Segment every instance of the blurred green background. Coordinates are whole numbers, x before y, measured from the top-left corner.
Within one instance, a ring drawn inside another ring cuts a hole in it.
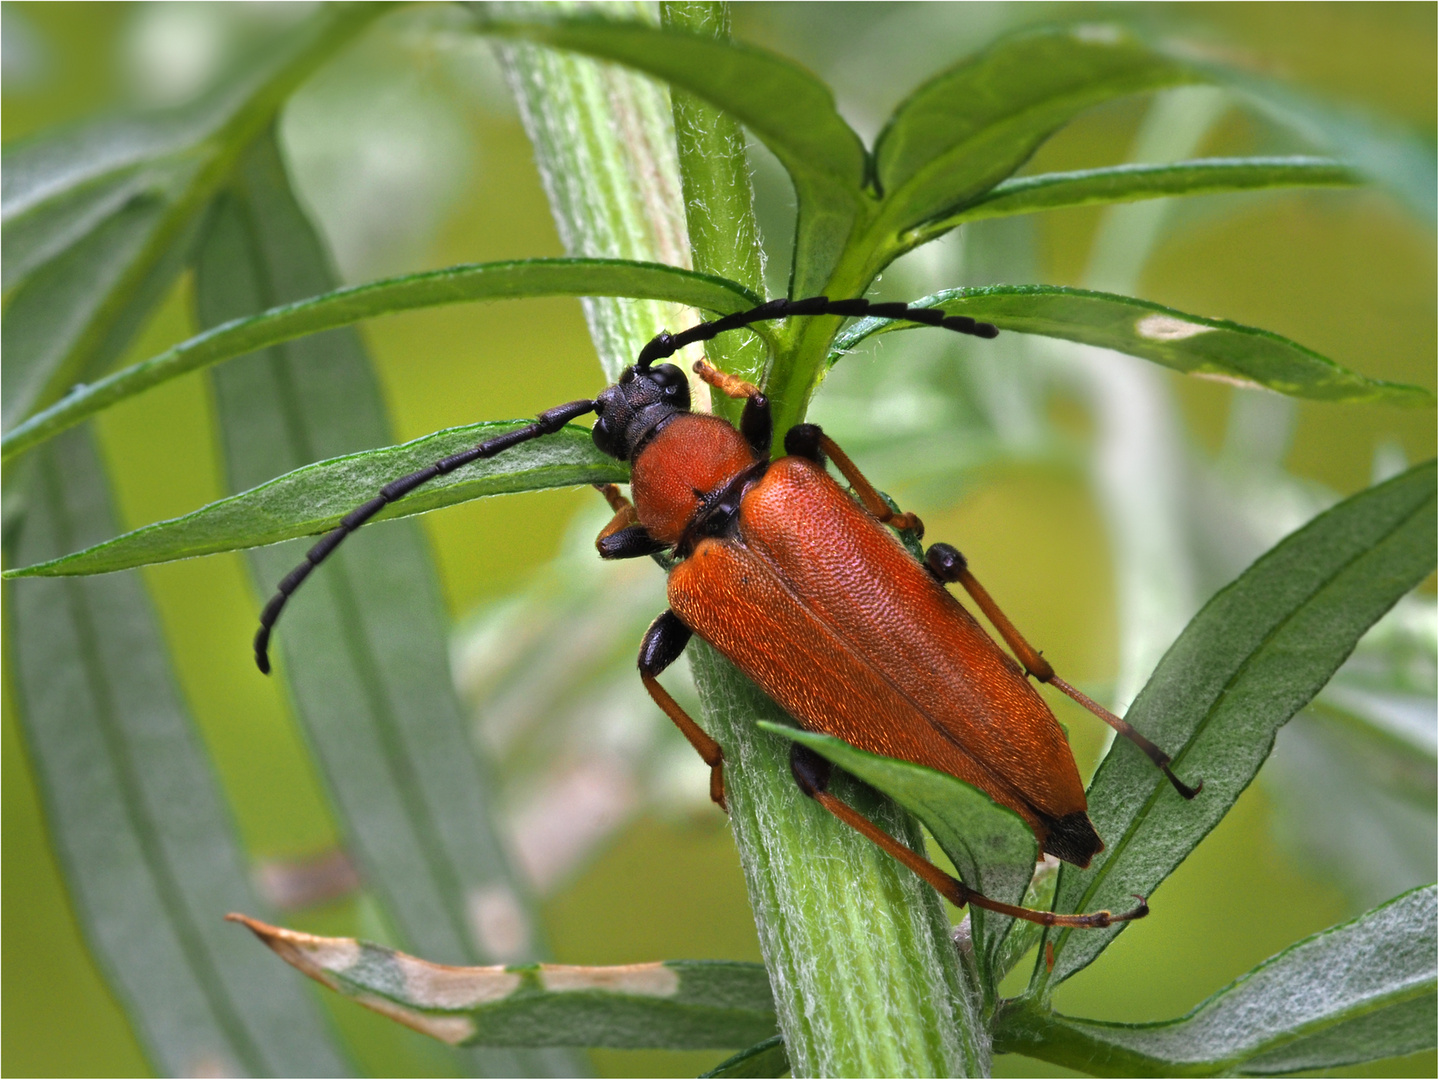
[[[569,805],[584,843],[537,873],[551,954],[564,963],[616,963],[680,957],[760,959],[726,822],[705,800],[704,771],[637,690],[630,668],[640,626],[663,602],[656,568],[604,567],[586,551],[597,510],[592,492],[568,491],[477,501],[424,518],[457,626],[457,679],[476,709],[477,738],[492,750],[517,843]],[[288,107],[281,130],[295,180],[348,282],[443,265],[562,253],[530,152],[488,48],[437,7],[388,19],[312,81]],[[1023,631],[1079,685],[1113,690],[1120,651],[1108,528],[1084,462],[1096,422],[1083,396],[1059,376],[1041,402],[1042,453],[999,426],[996,446],[943,468],[904,471],[879,435],[929,408],[959,408],[981,383],[949,374],[976,354],[943,344],[873,351],[842,364],[815,404],[814,417],[859,444],[861,466],[927,522],[929,537],[956,542]],[[1163,37],[1182,38],[1432,141],[1436,122],[1434,4],[1014,5],[740,4],[735,35],[799,59],[835,85],[841,108],[866,138],[917,79],[1019,24],[1084,17],[1121,18]],[[1436,284],[1433,229],[1382,190],[1335,191],[1197,199],[1169,218],[1133,292],[1150,300],[1279,332],[1367,375],[1434,386]],[[1428,830],[1368,879],[1307,835],[1302,750],[1281,751],[1222,825],[1152,899],[1153,912],[1058,993],[1061,1010],[1113,1020],[1155,1020],[1177,1015],[1275,951],[1433,875],[1433,770],[1426,777]],[[336,826],[280,692],[252,669],[248,645],[258,605],[238,554],[145,569],[182,683],[251,854],[257,861],[303,857],[334,846]],[[4,1072],[13,1075],[142,1075],[147,1065],[79,936],[51,853],[6,686],[4,734]],[[174,104],[192,94],[266,13],[241,5],[5,4],[3,121],[5,141],[125,105]],[[577,301],[451,306],[364,325],[400,439],[480,419],[518,418],[600,388],[600,376]],[[189,511],[223,494],[205,386],[197,376],[173,382],[108,414],[99,425],[126,528]],[[1435,451],[1433,412],[1308,403],[1260,418],[1279,434],[1283,469],[1320,504]],[[882,292],[906,298],[983,275],[986,251],[1010,251],[1032,281],[1085,284],[1101,210],[1041,214],[1020,234],[989,237],[989,248],[927,250],[887,273]],[[1044,148],[1032,169],[1049,171],[1125,160],[1150,105],[1131,100],[1087,114]],[[1175,438],[1196,461],[1221,462],[1249,395],[1215,383],[1165,377],[1185,427]],[[440,1065],[421,1039],[343,1002],[326,1002],[370,1073],[412,1073]],[[583,594],[588,666],[547,676],[548,658],[486,654],[496,627],[544,625],[560,650],[577,623],[570,594]],[[724,1055],[602,1051],[591,1054],[599,1075],[694,1075]],[[769,161],[758,159],[757,184],[776,288],[783,285],[789,192]],[[1265,151],[1277,136],[1254,116],[1229,109],[1204,134],[1200,155]],[[288,917],[298,929],[376,937],[384,932],[360,895]],[[193,333],[184,281],[121,363],[147,357]],[[1105,746],[1096,722],[1056,704],[1086,774]],[[913,370],[918,403],[877,391],[880,373]],[[507,736],[505,709],[566,716]],[[1068,1075],[1038,1062],[1001,1058],[998,1075]],[[1389,1075],[1434,1075],[1430,1054],[1385,1064]],[[1432,577],[1417,619],[1432,638]],[[633,594],[612,629],[601,606]],[[610,771],[583,772],[590,750]],[[624,762],[628,747],[647,762],[641,771]],[[1322,734],[1322,715],[1296,719]]]

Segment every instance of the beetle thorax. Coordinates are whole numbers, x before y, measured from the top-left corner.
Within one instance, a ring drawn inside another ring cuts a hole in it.
[[[668,544],[676,544],[697,512],[705,505],[706,496],[723,488],[729,481],[756,464],[756,457],[740,433],[723,419],[709,415],[688,413],[676,416],[663,425],[632,462],[631,489],[639,521],[654,538]]]

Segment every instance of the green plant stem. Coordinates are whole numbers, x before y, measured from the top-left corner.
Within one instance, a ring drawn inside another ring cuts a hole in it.
[[[669,99],[663,88],[624,69],[527,44],[513,43],[496,46],[532,144],[553,215],[568,256],[634,259],[690,268]],[[693,314],[674,304],[589,297],[582,302],[606,375],[613,381],[649,338],[664,328],[678,329],[694,320]],[[654,7],[632,1],[589,5],[594,12],[613,19],[654,21]],[[496,16],[532,18],[546,7],[562,9],[564,5],[498,3],[487,7]]]
[[[753,193],[742,128],[733,117],[687,92],[672,87],[671,98],[687,228],[695,269],[744,284],[761,296],[765,293],[763,251],[753,210]],[[735,334],[706,343],[706,354],[712,363],[755,384],[763,384],[768,356],[762,340],[751,334]],[[728,40],[730,28],[728,4],[699,0],[684,0],[660,4],[662,25]],[[713,411],[736,421],[742,405],[715,393],[712,397]]]
[[[726,782],[731,816],[790,1061],[796,1076],[973,1075],[986,1070],[990,1050],[961,979],[947,920],[935,894],[885,854],[801,794],[789,771],[787,742],[757,730],[756,719],[786,720],[786,715],[715,651],[695,640],[689,650],[707,727],[727,752]],[[762,271],[743,139],[733,119],[686,93],[673,94],[680,171],[696,268],[760,290]],[[778,416],[776,448],[790,424],[801,419],[813,379],[793,346],[776,351],[768,383],[789,385],[788,375],[809,379]],[[727,5],[689,1],[661,4],[664,24],[693,32],[728,35]],[[881,825],[913,846],[922,846],[920,830],[905,812],[856,784],[841,791]],[[762,370],[752,343],[732,334],[712,343],[711,362],[754,381]],[[821,368],[833,326],[800,338]]]

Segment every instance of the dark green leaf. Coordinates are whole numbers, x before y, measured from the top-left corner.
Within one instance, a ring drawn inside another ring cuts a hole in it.
[[[790,1071],[790,1064],[782,1036],[776,1035],[740,1052],[722,1062],[713,1069],[701,1075],[700,1080],[711,1078],[766,1078],[781,1077]]]
[[[1077,1019],[1050,1013],[1032,998],[1010,1003],[996,1018],[996,1051],[1021,1053],[1100,1076],[1270,1075],[1331,1068],[1434,1048],[1436,995],[1436,887],[1427,886],[1401,896],[1354,921],[1331,928],[1295,944],[1216,993],[1184,1017],[1168,1022],[1132,1025]]]
[[[62,867],[81,930],[159,1075],[343,1075],[347,1069],[310,997],[292,983],[279,981],[227,938],[220,918],[234,906],[256,904],[243,852],[199,737],[177,693],[164,642],[147,594],[135,575],[118,575],[101,580],[24,582],[11,585],[11,667],[27,748],[45,802],[47,831]],[[115,528],[106,479],[88,432],[73,432],[36,456],[26,515],[9,554],[21,560],[41,559],[110,534]]]
[[[760,720],[758,726],[807,746],[891,798],[919,818],[952,861],[963,883],[992,899],[1013,905],[1022,899],[1034,873],[1037,847],[1034,833],[1016,813],[995,803],[987,794],[957,778],[915,763],[873,755],[834,737]],[[970,917],[981,973],[991,985],[994,957],[1012,919],[972,907]]]
[[[795,186],[798,206],[793,295],[809,295],[822,287],[853,227],[865,179],[866,155],[862,142],[836,111],[832,92],[822,81],[790,61],[760,49],[639,23],[580,19],[528,24],[481,22],[478,28],[485,34],[517,38],[624,64],[688,91],[734,116],[774,153],[788,171]]]
[[[600,259],[538,259],[455,267],[394,278],[328,292],[223,323],[152,358],[76,390],[61,401],[10,432],[0,444],[6,459],[106,408],[172,378],[266,347],[393,312],[469,301],[557,296],[602,295],[668,300],[726,314],[754,306],[760,299],[731,282],[657,264]]]
[[[1074,26],[1030,31],[1006,39],[926,82],[900,105],[877,141],[875,152],[878,179],[885,195],[884,222],[896,235],[965,204],[1013,173],[1053,132],[1086,108],[1120,97],[1201,80],[1198,71],[1150,49],[1124,31],[1113,26]]]
[[[317,937],[267,925],[241,916],[233,916],[289,963],[327,986],[415,1029],[452,1044],[504,1047],[722,1048],[751,1042],[774,1035],[776,1020],[768,976],[761,964],[718,961],[674,961],[605,967],[535,964],[522,966],[458,968],[430,963],[397,951],[353,939]]]
[[[1149,895],[1227,812],[1267,758],[1279,728],[1318,693],[1367,629],[1435,567],[1436,469],[1432,461],[1345,500],[1281,542],[1208,602],[1173,644],[1125,718],[1174,757],[1175,771],[1192,784],[1202,779],[1205,787],[1194,800],[1185,802],[1132,743],[1118,738],[1096,773],[1088,794],[1090,816],[1107,847],[1086,870],[1064,866],[1057,891],[1056,910],[1068,912],[1122,904],[1133,894]],[[1056,955],[1052,974],[1036,968],[1037,987],[1058,983],[1091,962],[1121,928],[1081,932],[1049,931]]]
[[[1291,156],[1273,157],[1201,159],[1170,164],[1129,164],[1068,172],[1041,174],[1005,180],[954,214],[918,229],[918,242],[924,242],[962,223],[996,217],[1099,204],[1109,204],[1167,197],[1201,195],[1288,187],[1351,186],[1364,182],[1356,169],[1341,162],[1322,158]]]
[[[444,962],[461,963],[534,959],[543,952],[539,931],[493,829],[485,774],[454,691],[448,661],[448,629],[437,576],[417,522],[404,522],[362,532],[334,554],[290,604],[277,635],[294,704],[344,825],[348,849],[405,944]],[[358,333],[347,327],[266,350],[212,372],[227,485],[243,490],[321,457],[347,455],[390,439],[380,391]],[[210,325],[325,291],[334,284],[317,237],[294,198],[273,140],[264,138],[243,159],[232,190],[217,208],[195,271],[199,325]],[[488,1075],[568,1075],[575,1064],[551,1056],[488,1052],[455,1067]],[[303,555],[293,544],[254,550],[249,558],[259,594],[266,596]]]
[[[1042,335],[1098,346],[1144,358],[1183,373],[1244,386],[1262,387],[1292,396],[1327,401],[1379,401],[1388,404],[1421,406],[1434,405],[1434,395],[1423,388],[1367,378],[1279,335],[1224,320],[1196,316],[1138,299],[1078,289],[1036,285],[947,290],[913,303],[918,307],[932,306],[992,323],[1002,329]],[[915,328],[916,324],[873,319],[859,320],[836,339],[831,362],[871,334]]]
[[[13,227],[17,267],[27,272],[7,307],[2,331],[6,362],[4,418],[7,424],[53,401],[77,381],[110,364],[178,273],[205,206],[244,146],[265,128],[287,96],[314,68],[386,8],[387,4],[326,6],[299,26],[289,28],[261,65],[254,66],[183,113],[108,121],[28,142],[6,153],[4,198],[7,235]],[[145,177],[132,192],[125,191],[124,174],[139,169]]]
[[[146,526],[82,551],[40,565],[7,571],[5,577],[88,575],[219,552],[263,546],[331,530],[345,514],[374,496],[382,485],[492,437],[523,426],[527,421],[476,424],[442,431],[402,445],[348,455],[299,468],[248,491],[215,502],[184,516]],[[480,461],[437,479],[377,515],[378,520],[405,517],[485,496],[590,484],[628,481],[628,468],[597,450],[587,429],[570,426],[553,435],[516,447],[498,458]]]

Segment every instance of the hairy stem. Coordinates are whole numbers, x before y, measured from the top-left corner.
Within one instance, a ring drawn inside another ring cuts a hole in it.
[[[706,726],[725,749],[731,818],[795,1076],[862,1076],[973,1075],[987,1066],[988,1049],[962,985],[946,918],[936,895],[906,870],[800,793],[789,771],[788,744],[756,729],[755,719],[785,719],[784,713],[716,652],[696,640],[690,647],[691,663],[702,697]],[[673,95],[678,157],[695,268],[761,290],[763,269],[742,134],[733,119],[688,94]],[[757,339],[728,335],[711,343],[710,361],[751,381],[783,382],[799,359],[795,349],[778,351],[767,374]],[[660,5],[665,25],[700,33],[728,35],[727,5],[687,0]],[[922,844],[919,828],[901,810],[855,783],[840,793],[893,834],[916,846]]]

